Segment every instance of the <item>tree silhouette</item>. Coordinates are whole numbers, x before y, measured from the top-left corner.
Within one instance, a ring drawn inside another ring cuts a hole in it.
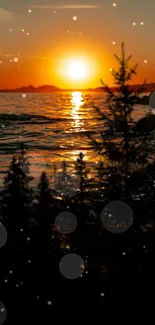
[[[38,209],[39,234],[41,249],[43,250],[43,254],[47,255],[48,251],[48,247],[50,243],[51,237],[51,233],[52,215],[50,207],[50,205],[52,202],[52,198],[48,180],[45,172],[44,171],[41,175],[39,185],[38,183],[38,188],[39,192],[37,197],[39,202]]]
[[[75,164],[76,175],[77,175],[80,181],[80,186],[79,184],[80,190],[80,192],[83,192],[84,190],[84,186],[87,184],[88,180],[88,175],[89,171],[86,166],[86,162],[84,160],[84,154],[80,152],[79,154],[79,158],[77,158],[77,160]]]
[[[8,226],[12,227],[13,229],[21,227],[28,226],[30,220],[29,220],[27,211],[29,206],[32,201],[32,190],[29,185],[29,183],[32,179],[25,173],[24,168],[26,161],[24,149],[22,148],[21,154],[17,156],[13,156],[8,173],[4,180],[4,193],[2,205],[2,214],[7,217]]]
[[[40,206],[40,208],[45,207],[49,205],[51,201],[51,196],[50,191],[49,184],[46,173],[44,171],[41,175],[39,185],[38,183],[39,194],[38,198]]]
[[[150,143],[147,142],[148,134],[143,137],[139,137],[137,132],[135,132],[133,127],[137,124],[132,115],[134,107],[145,84],[145,81],[136,93],[133,88],[127,84],[136,73],[137,63],[134,68],[128,68],[128,61],[132,58],[131,54],[126,60],[125,55],[124,44],[123,42],[121,48],[122,50],[122,54],[121,58],[115,57],[118,61],[120,66],[118,71],[113,70],[112,73],[115,83],[118,88],[117,94],[115,93],[101,80],[107,94],[107,106],[104,111],[98,107],[94,107],[103,123],[103,131],[100,132],[100,135],[90,136],[90,143],[100,156],[104,157],[104,169],[106,169],[108,175],[107,180],[111,187],[110,191],[115,189],[116,193],[123,190],[124,197],[127,201],[129,192],[129,180],[133,172],[140,170],[147,166],[152,150]]]

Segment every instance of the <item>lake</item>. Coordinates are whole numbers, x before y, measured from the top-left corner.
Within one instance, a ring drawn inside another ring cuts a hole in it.
[[[37,181],[42,171],[45,170],[51,182],[53,178],[53,166],[55,163],[59,172],[64,159],[68,165],[68,171],[72,176],[74,173],[74,164],[79,152],[83,152],[88,165],[92,164],[96,164],[99,158],[88,144],[88,132],[99,132],[102,127],[101,121],[98,120],[96,112],[93,107],[94,104],[106,110],[106,95],[102,93],[93,93],[75,92],[53,93],[29,93],[25,94],[17,93],[1,93],[0,96],[0,186],[2,185],[2,181],[9,165],[12,157],[19,149],[20,142],[24,142],[30,163],[30,173]],[[137,105],[134,114],[135,120],[145,115],[148,107]],[[93,177],[93,172],[89,175]]]

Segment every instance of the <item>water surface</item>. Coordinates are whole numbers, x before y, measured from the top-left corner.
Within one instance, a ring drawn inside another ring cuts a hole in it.
[[[44,169],[47,173],[52,181],[53,169],[54,162],[60,171],[62,161],[65,159],[68,165],[68,170],[73,176],[74,172],[74,164],[80,151],[84,152],[85,158],[89,165],[91,161],[94,165],[99,159],[88,143],[88,133],[99,133],[103,126],[99,120],[93,105],[97,105],[104,110],[107,110],[106,95],[101,93],[67,92],[64,93],[52,93],[48,94],[34,93],[23,94],[19,93],[1,93],[0,96],[0,185],[8,167],[13,154],[18,151],[20,143],[24,142],[29,158],[31,164],[30,169],[31,175],[37,179]],[[136,120],[145,115],[147,108],[143,106],[137,105],[134,115]]]

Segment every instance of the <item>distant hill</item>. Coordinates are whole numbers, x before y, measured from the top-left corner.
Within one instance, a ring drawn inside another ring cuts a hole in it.
[[[27,86],[24,86],[19,88],[11,89],[0,89],[0,92],[13,92],[32,93],[44,93],[57,92],[76,91],[97,92],[106,92],[105,87],[101,87],[84,89],[76,89],[78,90],[72,89],[61,89],[55,86],[51,85],[45,85],[37,87],[35,87],[31,85]],[[155,90],[155,83],[150,83],[152,84],[146,84],[141,92],[144,93],[149,93],[153,91],[151,90]],[[138,85],[132,85],[128,88],[134,91],[138,91],[141,87],[141,84],[136,84]],[[115,92],[117,92],[119,88],[115,87],[110,87],[111,90]]]
[[[60,89],[54,86],[50,85],[45,85],[37,87],[35,87],[31,85],[27,86],[24,86],[19,88],[11,89],[0,89],[0,92],[20,92],[24,93],[41,92],[53,92],[60,91]]]

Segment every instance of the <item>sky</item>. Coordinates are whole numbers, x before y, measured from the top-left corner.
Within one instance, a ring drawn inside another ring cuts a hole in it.
[[[118,63],[114,56],[115,52],[120,58],[121,52],[121,42],[124,41],[126,56],[132,54],[132,58],[129,62],[129,66],[133,66],[138,62],[137,74],[131,82],[135,84],[140,83],[146,78],[148,83],[155,81],[155,44],[154,40],[155,22],[154,16],[155,8],[155,0],[116,0],[115,2],[108,0],[58,0],[0,0],[0,88],[12,88],[30,85],[38,86],[46,84],[54,85],[60,88],[84,88],[101,86],[100,78],[107,84],[114,85],[113,79],[110,68],[118,69]],[[74,78],[74,72],[78,77]],[[78,17],[74,21],[73,17]],[[112,5],[116,2],[116,6]],[[77,62],[81,64],[77,66]]]

